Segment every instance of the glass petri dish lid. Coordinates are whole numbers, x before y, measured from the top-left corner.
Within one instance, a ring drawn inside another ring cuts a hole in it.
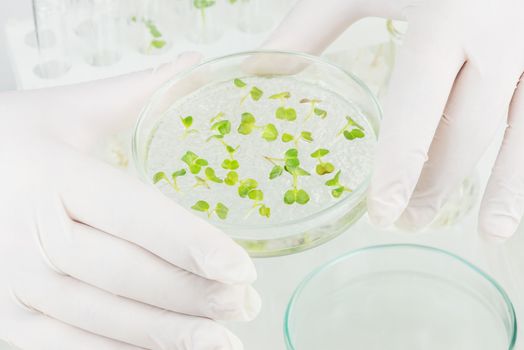
[[[273,51],[253,51],[234,54],[209,60],[177,74],[154,94],[142,111],[135,129],[132,148],[134,161],[141,178],[196,215],[200,215],[230,235],[253,256],[261,257],[288,254],[317,246],[343,232],[365,212],[365,196],[368,185],[381,112],[379,105],[365,84],[352,74],[318,57],[300,53]]]
[[[491,277],[467,261],[448,252],[431,247],[405,244],[395,244],[368,247],[350,252],[320,267],[307,276],[297,288],[288,305],[284,322],[284,332],[287,349],[292,350],[344,349],[395,350],[433,350],[470,350],[514,349],[517,331],[517,323],[513,306],[507,294]]]

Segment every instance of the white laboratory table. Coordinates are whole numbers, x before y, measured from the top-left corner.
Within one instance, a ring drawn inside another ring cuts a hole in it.
[[[476,234],[476,216],[478,208],[476,206],[463,220],[452,226],[433,230],[419,234],[408,234],[390,230],[385,231],[373,228],[366,217],[337,238],[317,248],[297,254],[283,257],[259,259],[255,261],[260,276],[255,287],[260,291],[263,301],[263,310],[256,320],[247,324],[228,324],[241,337],[247,350],[285,350],[282,331],[284,310],[293,291],[303,277],[314,268],[332,258],[353,249],[375,244],[402,242],[425,244],[443,248],[465,257],[490,273],[505,287],[516,306],[518,315],[524,315],[521,311],[523,306],[524,292],[521,281],[524,277],[524,229],[521,229],[517,236],[505,245],[495,247],[488,253],[479,248],[479,241]],[[9,49],[19,89],[27,89],[67,84],[115,75],[153,66],[173,59],[180,53],[187,50],[195,50],[203,52],[207,57],[255,48],[267,37],[267,32],[254,35],[249,35],[230,29],[218,43],[208,46],[198,46],[186,41],[181,37],[177,38],[171,51],[161,56],[145,56],[132,52],[127,53],[118,64],[108,67],[94,68],[86,64],[78,57],[74,59],[72,69],[64,77],[54,80],[43,80],[34,75],[32,69],[37,61],[36,50],[24,44],[24,38],[31,30],[31,21],[10,21],[6,28]],[[378,43],[386,39],[385,21],[378,19],[367,19],[356,24],[331,46],[327,53],[328,57],[341,57],[347,48]],[[478,171],[481,184],[484,184],[489,173],[489,167],[496,153],[497,142],[479,166]]]

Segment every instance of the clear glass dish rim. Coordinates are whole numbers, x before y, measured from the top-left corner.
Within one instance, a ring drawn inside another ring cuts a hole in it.
[[[425,245],[400,243],[394,244],[386,244],[369,246],[350,251],[327,262],[316,268],[307,275],[296,288],[288,303],[284,317],[284,335],[286,346],[288,350],[300,350],[295,348],[293,340],[293,336],[289,324],[296,302],[312,280],[333,266],[355,256],[367,253],[374,250],[391,249],[412,249],[424,251],[441,255],[446,258],[449,258],[463,264],[474,273],[478,274],[496,289],[510,311],[512,331],[510,344],[507,350],[513,350],[516,344],[518,327],[515,310],[512,302],[505,290],[488,274],[464,258],[442,249]]]
[[[149,185],[152,185],[147,179],[142,165],[139,160],[138,143],[138,135],[142,124],[146,118],[149,110],[156,99],[164,93],[169,87],[202,67],[216,63],[243,56],[250,56],[262,54],[272,54],[299,57],[317,64],[324,65],[334,69],[345,75],[356,83],[365,93],[370,99],[378,113],[377,119],[380,121],[383,115],[381,107],[377,99],[366,84],[362,80],[352,73],[347,71],[340,66],[320,57],[301,52],[286,51],[280,50],[261,50],[241,51],[205,60],[198,64],[190,67],[179,72],[170,79],[161,85],[150,97],[140,112],[139,116],[134,128],[132,142],[132,154],[135,165],[141,179]],[[213,224],[218,227],[225,230],[232,229],[251,230],[264,229],[270,229],[273,227],[291,226],[316,220],[332,210],[341,207],[352,200],[361,198],[366,192],[371,178],[371,170],[367,175],[365,180],[352,192],[344,198],[330,206],[319,211],[305,218],[291,220],[279,223],[275,223],[264,225],[250,225],[226,224],[215,222]],[[378,130],[374,130],[376,138],[378,136]],[[235,237],[241,239],[243,237]]]

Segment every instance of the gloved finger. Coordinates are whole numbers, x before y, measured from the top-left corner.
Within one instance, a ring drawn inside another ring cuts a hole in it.
[[[375,161],[375,165],[368,197],[368,210],[371,220],[379,226],[387,226],[394,223],[406,207],[417,182],[427,155],[432,140],[442,115],[449,94],[457,74],[464,62],[464,55],[459,44],[450,41],[441,28],[428,27],[420,20],[416,22],[411,21],[404,44],[399,53],[384,105],[384,117],[381,127]]]
[[[382,0],[366,1],[344,0],[324,0],[320,6],[317,0],[304,0],[298,2],[292,10],[284,19],[279,26],[262,46],[265,49],[273,49],[290,51],[307,52],[313,54],[319,54],[355,21],[367,16],[372,16],[398,19],[402,18],[402,1]]]
[[[503,142],[498,155],[481,204],[479,216],[479,230],[482,235],[495,240],[504,240],[512,236],[517,229],[524,214],[524,165],[522,153],[524,149],[524,80],[522,76],[511,102],[507,126]]]
[[[473,62],[469,62],[464,65],[456,81],[450,97],[443,117],[435,134],[429,153],[429,159],[425,164],[414,192],[405,211],[398,222],[399,226],[409,229],[418,229],[430,224],[453,191],[458,189],[465,177],[471,174],[475,166],[491,142],[497,130],[505,118],[508,106],[514,91],[517,74],[512,74],[509,69],[509,76],[500,76],[499,71],[489,72],[483,71]]]
[[[21,285],[15,287],[14,292],[19,300],[32,309],[65,323],[91,333],[128,344],[153,350],[167,349],[182,350],[213,350],[217,349],[232,350],[239,350],[243,349],[241,342],[234,335],[221,325],[209,319],[175,313],[107,293],[101,290],[67,276],[61,276],[50,271],[32,279],[23,281]]]
[[[161,308],[181,313],[212,318],[212,319],[246,321],[253,319],[259,312],[261,304],[260,297],[250,285],[228,285],[195,275],[169,263],[138,246],[83,224],[72,222],[66,214],[58,198],[48,200],[45,206],[40,206],[37,216],[37,226],[40,239],[41,249],[52,268],[116,295],[122,296]]]
[[[96,335],[82,330],[49,317],[36,311],[20,310],[19,315],[11,322],[16,322],[18,327],[18,331],[12,332],[8,343],[16,349],[23,350],[109,350],[143,350],[143,348],[127,344]]]
[[[211,224],[187,211],[151,186],[147,186],[138,180],[127,175],[119,170],[93,159],[79,156],[72,150],[70,154],[63,156],[69,159],[68,166],[62,170],[65,180],[57,184],[60,195],[67,211],[73,219],[138,245],[168,262],[183,269],[199,275],[205,278],[233,284],[252,283],[256,278],[256,271],[252,262],[246,252],[230,238]]]

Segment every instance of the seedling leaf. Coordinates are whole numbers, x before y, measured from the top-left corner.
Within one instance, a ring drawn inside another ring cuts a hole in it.
[[[329,154],[329,150],[321,148],[319,149],[318,149],[312,153],[311,154],[310,156],[313,158],[317,158],[317,159],[322,157],[328,154]]]
[[[272,141],[276,140],[278,137],[278,131],[275,125],[270,123],[265,126],[262,133],[262,138],[269,142]]]
[[[156,184],[160,181],[162,180],[166,180],[167,182],[167,177],[165,173],[161,171],[162,172],[157,172],[153,177],[153,183]]]
[[[296,202],[299,204],[303,205],[307,203],[310,199],[310,198],[307,192],[303,190],[298,190],[296,193]]]
[[[227,217],[229,211],[228,207],[224,205],[225,204],[218,202],[215,208],[215,211],[217,215],[220,219],[225,220]]]
[[[209,167],[208,166],[205,170],[205,172],[206,178],[210,180],[211,181],[218,183],[222,183],[223,181],[223,180],[216,176],[215,170],[213,168]]]
[[[294,137],[293,135],[286,133],[285,132],[282,136],[282,141],[286,143],[292,141],[293,141]]]
[[[258,201],[262,201],[264,198],[263,192],[260,190],[254,189],[256,190],[253,190],[249,191],[248,196],[251,200]]]
[[[241,88],[245,87],[247,84],[243,81],[240,79],[236,78],[235,80],[234,78],[234,82],[233,80],[235,86]]]
[[[288,92],[282,92],[280,93],[274,94],[270,96],[269,95],[269,99],[286,99],[291,97],[291,94]]]
[[[197,211],[205,212],[209,210],[210,206],[208,202],[201,200],[200,200],[196,202],[191,208]]]
[[[186,171],[185,169],[181,169],[172,173],[172,178],[174,179],[178,177],[180,177],[186,175]]]
[[[250,91],[250,95],[251,97],[254,101],[258,101],[262,96],[263,95],[263,91],[258,88],[254,86]]]
[[[312,133],[308,131],[302,131],[301,134],[302,139],[303,139],[308,142],[312,142],[313,140]]]
[[[282,175],[283,171],[283,167],[278,165],[275,165],[272,169],[269,175],[269,179],[271,180],[276,178]]]
[[[225,179],[224,178],[224,183],[230,186],[234,186],[238,181],[238,173],[234,172],[236,171],[231,171],[229,172],[228,172]]]
[[[285,203],[290,205],[294,203],[295,203],[296,199],[296,194],[294,190],[289,190],[285,192],[284,197],[284,201]]]

